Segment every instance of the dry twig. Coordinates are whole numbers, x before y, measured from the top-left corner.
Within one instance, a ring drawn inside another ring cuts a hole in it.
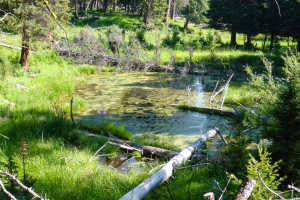
[[[23,189],[27,192],[32,195],[34,199],[43,200],[48,200],[46,199],[45,199],[40,196],[33,191],[33,189],[26,186],[17,179],[15,175],[10,174],[6,171],[0,171],[0,174],[4,175],[8,177]]]

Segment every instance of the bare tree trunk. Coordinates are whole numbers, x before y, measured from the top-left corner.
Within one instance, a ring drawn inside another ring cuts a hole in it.
[[[236,32],[234,27],[233,25],[231,32],[231,41],[230,45],[236,45]]]
[[[256,181],[247,176],[246,177],[243,182],[237,194],[234,199],[235,200],[247,200],[251,194],[253,190],[256,183]]]
[[[176,4],[176,0],[171,0],[173,1],[172,6],[172,10],[171,17],[173,21],[175,18]]]
[[[83,9],[82,0],[79,1],[80,9],[80,14],[83,15]]]
[[[273,49],[274,39],[275,34],[273,32],[271,35],[271,41],[269,49],[271,51]]]
[[[78,18],[78,7],[77,9],[78,0],[75,0],[75,18]]]
[[[148,2],[148,6],[147,4],[145,10],[144,14],[144,18],[143,23],[148,24],[150,23],[150,12],[151,4],[150,0]]]
[[[247,46],[250,47],[251,45],[251,36],[247,34]]]
[[[97,10],[99,10],[99,3],[100,2],[96,1],[97,5]]]
[[[186,21],[184,25],[184,30],[187,30],[188,26],[189,20],[186,19]]]
[[[108,0],[104,0],[104,11],[106,15],[108,12]]]
[[[83,3],[83,10],[85,10],[86,10],[86,0],[84,0]],[[82,10],[82,15],[83,13],[83,12]]]
[[[166,15],[166,23],[170,22],[169,21],[170,13],[170,8],[171,0],[167,0],[168,8],[167,6]]]
[[[27,27],[27,22],[24,16],[24,13],[22,12],[23,23],[22,34],[22,46],[20,62],[22,68],[27,72],[29,71],[28,67],[29,49],[29,34],[27,33],[28,25]],[[24,3],[25,4],[27,4],[26,0]]]
[[[265,45],[267,37],[267,33],[266,32],[265,37],[263,47],[263,52],[265,49]]]
[[[114,0],[114,7],[113,8],[116,13],[117,9],[116,11],[117,4],[117,0]]]

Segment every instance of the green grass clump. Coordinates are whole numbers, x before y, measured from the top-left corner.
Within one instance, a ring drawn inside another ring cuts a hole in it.
[[[137,136],[133,138],[133,142],[146,145],[151,146],[157,147],[169,150],[178,151],[179,151],[179,148],[174,145],[173,146],[172,138],[169,138],[161,136],[157,136],[150,134],[144,134],[141,136]]]
[[[233,83],[232,85],[231,83],[227,91],[225,102],[225,104],[230,104],[234,101],[233,100],[239,103],[247,105],[255,103],[254,102],[254,101],[262,91],[256,88],[254,88],[246,84],[237,84]]]
[[[108,121],[103,121],[100,125],[96,126],[97,125],[80,125],[80,127],[79,128],[88,130],[102,134],[106,136],[109,136],[108,132],[113,135],[121,139],[125,139],[128,140],[132,139],[132,134],[128,131],[126,130],[124,125],[118,125],[114,122]]]

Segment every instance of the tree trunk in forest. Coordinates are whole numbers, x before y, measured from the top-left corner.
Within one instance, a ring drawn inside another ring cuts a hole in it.
[[[77,9],[78,0],[75,0],[75,18],[78,18],[78,7]]]
[[[172,7],[173,8],[172,11],[171,17],[173,21],[175,18],[176,4],[176,0],[173,0]]]
[[[147,25],[148,24],[150,23],[150,12],[151,4],[150,0],[149,0],[147,4],[149,5],[146,5],[144,15],[143,23]]]
[[[187,30],[188,28],[188,26],[189,20],[186,19],[184,26],[184,30]]]
[[[79,3],[80,9],[79,7],[80,11],[80,14],[83,15],[83,10],[82,1],[80,0]]]
[[[108,12],[108,0],[104,0],[104,4],[103,9],[104,7],[104,13],[107,14]]]
[[[251,45],[251,35],[248,35],[247,33],[247,47],[250,47]]]
[[[100,2],[96,1],[97,5],[97,8],[95,9],[99,10],[99,3]]]
[[[90,7],[89,7],[92,12],[93,6],[95,1],[93,0],[92,0],[90,4]]]
[[[202,146],[211,138],[216,134],[216,130],[211,130],[206,133],[206,134],[201,136],[199,139],[189,146],[183,150],[176,156],[171,159],[167,164],[154,174],[147,179],[132,190],[119,199],[120,200],[126,200],[130,199],[135,200],[139,200],[143,198],[161,184],[166,181],[171,177],[173,173],[181,164],[185,163],[190,156],[197,150],[195,149],[201,149]]]
[[[264,41],[263,46],[263,52],[265,49],[265,45],[267,37],[267,33],[266,32]]]
[[[269,49],[269,51],[272,51],[274,42],[274,38],[275,34],[273,32],[271,35],[271,41]]]
[[[171,0],[167,0],[168,8],[167,6],[166,15],[166,23],[170,22],[169,21],[170,13],[170,8]]]
[[[85,10],[86,10],[86,0],[84,0],[83,3],[83,10]],[[82,15],[83,13],[83,12],[82,10]]]
[[[297,47],[298,53],[300,50],[300,36],[296,37],[298,38],[298,42]]]
[[[29,49],[29,42],[30,40],[28,32],[27,34],[28,25],[27,27],[27,22],[24,16],[24,13],[22,12],[23,23],[22,34],[22,46],[20,62],[22,68],[27,72],[29,71],[28,67]],[[25,1],[24,4],[25,4],[29,3]]]
[[[247,176],[246,177],[243,182],[239,190],[234,199],[235,200],[247,200],[251,194],[253,190],[256,183],[256,181]]]
[[[230,45],[236,45],[236,32],[234,28],[235,27],[232,27],[231,34],[231,41]]]
[[[114,0],[114,7],[113,8],[116,13],[117,9],[116,11],[117,4],[117,0]]]

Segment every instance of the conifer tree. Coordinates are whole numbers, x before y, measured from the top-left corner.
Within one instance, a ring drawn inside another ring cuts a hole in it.
[[[8,30],[21,32],[22,36],[22,47],[20,61],[21,67],[28,71],[29,50],[31,42],[42,38],[44,39],[54,34],[54,27],[57,25],[54,19],[58,19],[62,23],[67,23],[70,18],[69,9],[68,5],[69,1],[65,0],[53,0],[47,1],[29,0],[25,0],[22,2],[15,0],[11,0],[13,1],[0,2],[1,9],[5,4],[9,5],[6,11],[12,14],[11,20],[8,20],[7,23],[1,23],[0,26]],[[51,8],[52,12],[50,13],[46,7],[46,3]]]

